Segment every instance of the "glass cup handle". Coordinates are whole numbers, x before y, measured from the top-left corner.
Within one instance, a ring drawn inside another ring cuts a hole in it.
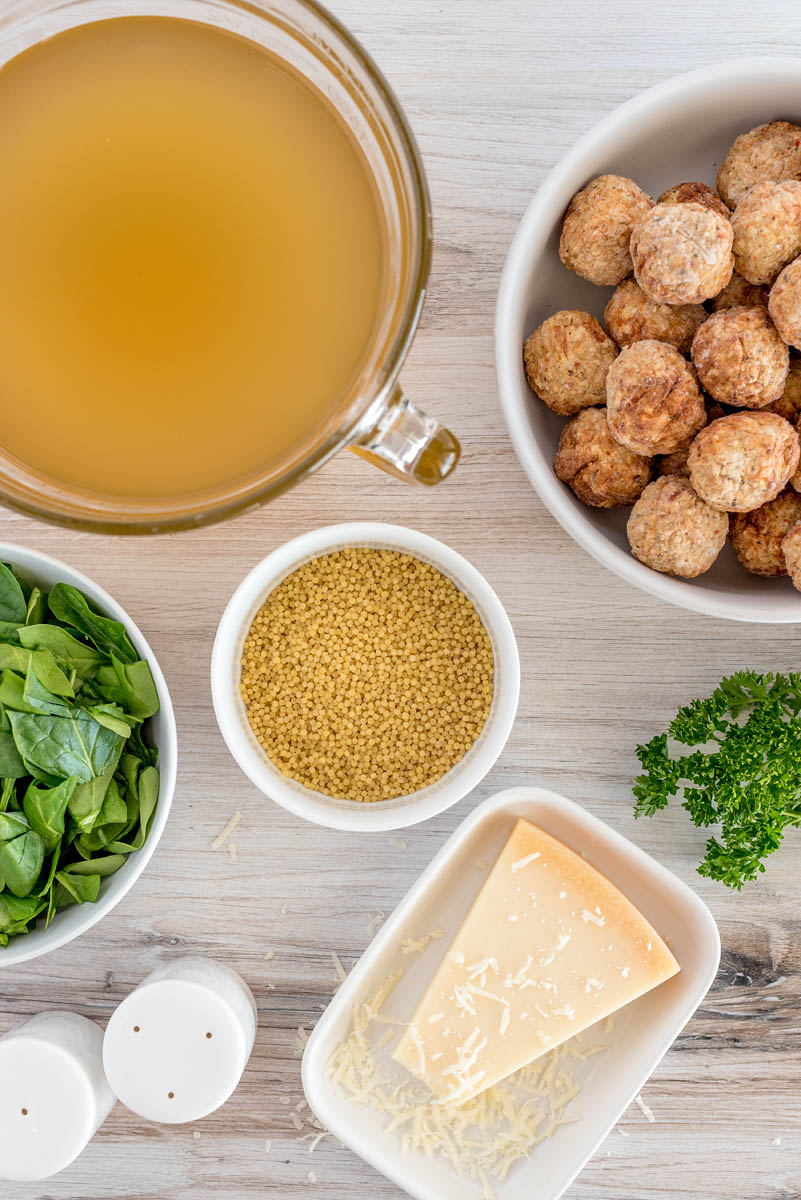
[[[349,447],[353,452],[388,473],[408,482],[430,486],[440,483],[449,476],[459,461],[461,450],[459,442],[450,431],[413,404],[400,390],[396,389],[394,396],[372,429]]]

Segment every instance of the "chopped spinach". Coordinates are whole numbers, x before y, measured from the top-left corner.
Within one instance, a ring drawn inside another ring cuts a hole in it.
[[[0,947],[29,930],[39,918],[47,925],[61,908],[98,899],[102,879],[123,867],[129,854],[142,848],[150,831],[159,793],[158,752],[143,736],[142,724],[160,708],[156,689],[148,663],[139,659],[123,625],[99,613],[77,589],[59,582],[48,592],[17,577],[12,567],[0,563]]]

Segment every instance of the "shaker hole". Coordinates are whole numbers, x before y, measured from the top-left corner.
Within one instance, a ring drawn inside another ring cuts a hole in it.
[[[174,1099],[174,1092],[170,1091],[168,1094],[168,1098],[170,1099]]]
[[[136,1024],[133,1028],[133,1032],[136,1033],[140,1032],[140,1026]]]
[[[26,1116],[28,1115],[28,1109],[24,1107],[21,1110],[21,1115]]]
[[[212,1034],[211,1032],[207,1032],[205,1036],[206,1036],[207,1039],[211,1039],[212,1038]]]

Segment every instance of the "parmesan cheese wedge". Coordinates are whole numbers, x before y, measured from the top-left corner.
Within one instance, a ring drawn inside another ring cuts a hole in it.
[[[574,851],[528,822],[520,818],[398,1044],[392,1057],[425,1083],[441,1102],[463,1103],[676,974],[680,969],[670,950],[632,903],[611,883]]]

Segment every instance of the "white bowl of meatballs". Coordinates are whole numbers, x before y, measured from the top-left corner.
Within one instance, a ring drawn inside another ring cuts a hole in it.
[[[711,616],[765,623],[801,622],[801,61],[777,57],[733,61],[672,79],[628,101],[589,132],[545,179],[523,219],[506,261],[496,312],[496,354],[501,401],[513,443],[531,482],[550,511],[581,546],[618,575],[662,599]]]

